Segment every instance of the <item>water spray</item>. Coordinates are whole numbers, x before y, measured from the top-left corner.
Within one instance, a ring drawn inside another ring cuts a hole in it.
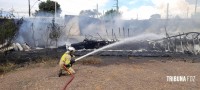
[[[145,40],[149,39],[147,40],[153,39],[151,40],[156,39],[161,39],[162,37],[163,36],[159,36],[155,34],[145,34],[141,35],[134,37],[127,38],[118,42],[113,43],[98,49],[91,52],[76,59],[75,61],[77,61],[84,58],[88,56],[96,53],[105,49],[113,47],[119,45],[126,43],[140,41]]]

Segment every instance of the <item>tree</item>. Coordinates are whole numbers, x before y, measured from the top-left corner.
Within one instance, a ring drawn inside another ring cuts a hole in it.
[[[17,32],[18,28],[14,21],[14,19],[1,19],[2,21],[0,24],[0,33],[1,31],[0,36],[0,44],[2,44],[6,42],[7,40],[10,44],[11,41],[14,37]]]
[[[39,6],[39,10],[36,10],[35,15],[36,16],[53,16],[55,13],[55,2],[50,0],[47,0],[45,3],[45,1],[40,3]],[[56,1],[56,12],[58,16],[59,16],[61,12],[60,3],[59,5]]]
[[[108,20],[112,20],[116,18],[121,18],[122,13],[117,11],[117,10],[112,9],[110,10],[109,10],[106,12],[105,13],[103,17],[104,17],[104,19]]]
[[[95,9],[91,10],[84,10],[80,11],[80,15],[79,13],[80,16],[93,17],[94,19],[95,15],[97,18],[99,14],[100,16],[100,13]]]
[[[150,19],[161,19],[161,15],[159,14],[155,14],[151,15]]]

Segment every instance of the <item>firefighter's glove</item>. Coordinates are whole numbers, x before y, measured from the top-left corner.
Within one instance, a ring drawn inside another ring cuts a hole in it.
[[[70,61],[71,66],[72,65],[76,62],[74,58],[73,57]]]

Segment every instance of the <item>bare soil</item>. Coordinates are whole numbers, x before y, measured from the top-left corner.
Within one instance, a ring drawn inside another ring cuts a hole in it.
[[[74,80],[70,84],[67,88],[69,90],[200,90],[200,63],[193,63],[192,61],[181,58],[162,57],[99,57],[89,57],[79,61],[73,66],[76,72]],[[57,77],[58,69],[59,69],[58,64],[58,60],[45,61],[47,62],[38,63],[26,66],[7,73],[0,76],[0,90],[61,90],[70,78],[70,75],[64,75],[60,77]],[[166,76],[196,76],[195,82],[167,82]]]

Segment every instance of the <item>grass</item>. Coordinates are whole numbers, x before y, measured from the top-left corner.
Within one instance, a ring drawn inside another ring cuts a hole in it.
[[[0,75],[4,74],[17,69],[20,68],[28,68],[43,67],[48,67],[46,68],[50,67],[54,67],[58,65],[58,61],[60,61],[54,58],[46,57],[42,57],[39,59],[37,59],[33,61],[29,61],[24,63],[18,64],[12,63],[8,61],[5,63],[4,64],[0,64]]]
[[[100,58],[90,57],[88,58],[87,58],[81,61],[82,64],[85,65],[92,65],[101,64],[102,62],[102,60]]]
[[[12,63],[5,63],[7,64],[2,64],[0,67],[0,75],[11,71],[15,69],[16,65]]]
[[[29,68],[42,67],[46,68],[47,66],[47,68],[50,67],[56,67],[58,64],[58,60],[54,58],[46,57],[42,57],[39,59],[37,59],[33,61],[29,62],[27,62],[29,63],[24,66],[25,68]]]
[[[55,67],[59,64],[59,60],[58,58],[54,58],[43,56],[41,58],[34,60],[29,61],[24,63],[18,64],[13,63],[9,62],[9,60],[5,63],[4,64],[0,64],[0,75],[3,74],[7,73],[11,71],[13,71],[19,68],[26,68],[24,69],[29,68],[43,67],[46,68],[51,67]],[[101,58],[93,57],[87,57],[89,58],[85,58],[85,59],[78,62],[77,63],[85,65],[98,65],[102,63],[102,62]]]
[[[42,62],[44,65],[44,67],[54,67],[58,65],[59,60],[50,58],[42,58]]]

